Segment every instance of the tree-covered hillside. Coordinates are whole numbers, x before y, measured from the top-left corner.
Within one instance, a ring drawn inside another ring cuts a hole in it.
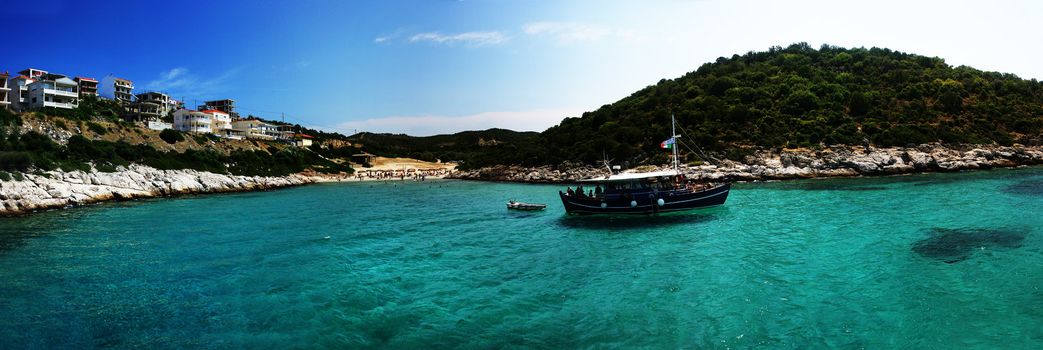
[[[527,143],[539,135],[535,132],[519,132],[495,128],[482,131],[466,131],[453,134],[416,137],[403,134],[389,134],[361,133],[351,136],[348,140],[363,145],[362,149],[373,154],[390,157],[406,157],[428,161],[463,161],[467,163],[475,162],[484,164],[496,162],[498,153],[515,147],[520,144]]]
[[[570,118],[541,134],[549,150],[542,157],[547,164],[567,159],[591,162],[600,159],[603,150],[614,157],[639,161],[657,153],[656,146],[669,135],[669,114],[675,114],[678,122],[691,132],[695,143],[705,148],[722,149],[742,145],[773,147],[794,147],[824,144],[871,144],[889,146],[937,141],[959,143],[1038,143],[1043,120],[1043,84],[1035,80],[1023,80],[1014,75],[981,71],[965,66],[951,67],[941,59],[881,49],[847,49],[825,45],[817,51],[805,44],[795,44],[785,48],[775,47],[765,52],[755,52],[719,59],[677,79],[663,80],[613,104],[604,106],[579,118]],[[548,152],[555,149],[569,152]]]
[[[750,147],[810,147],[835,144],[893,146],[934,142],[988,144],[1040,144],[1043,125],[1043,83],[1003,73],[987,72],[964,66],[952,67],[941,59],[877,48],[843,48],[825,45],[817,50],[802,43],[715,60],[677,79],[664,79],[621,100],[575,118],[569,118],[539,134],[521,134],[497,144],[479,146],[475,137],[459,137],[467,133],[415,139],[404,135],[368,135],[367,148],[373,153],[464,161],[463,169],[497,164],[552,165],[567,161],[597,164],[604,156],[629,165],[666,163],[668,157],[657,146],[670,135],[670,117],[672,113],[690,137],[683,140],[691,146],[737,156]],[[441,143],[451,138],[450,147]]]

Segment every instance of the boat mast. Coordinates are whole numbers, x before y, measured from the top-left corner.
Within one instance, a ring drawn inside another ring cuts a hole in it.
[[[676,134],[675,118],[672,112],[671,116],[672,128],[672,136],[674,143],[671,148],[672,148],[673,162],[673,169],[676,173],[678,169],[678,155],[677,138],[680,136]]]

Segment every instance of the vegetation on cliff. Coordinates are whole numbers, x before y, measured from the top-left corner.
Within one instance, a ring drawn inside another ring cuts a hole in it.
[[[308,149],[289,147],[270,147],[265,150],[237,150],[226,153],[219,152],[213,149],[188,149],[182,152],[158,150],[148,143],[131,144],[123,140],[114,141],[92,140],[80,134],[73,134],[64,145],[57,143],[48,136],[35,131],[21,132],[22,117],[0,109],[0,171],[13,171],[22,172],[59,169],[68,171],[77,170],[89,171],[92,166],[102,171],[114,171],[116,166],[137,163],[164,170],[185,169],[251,176],[280,176],[300,172],[310,168],[320,172],[336,173],[353,171],[348,165],[335,163]],[[185,140],[183,133],[167,129],[161,135],[165,142],[174,143]],[[66,123],[60,118],[78,119],[80,111],[73,110],[62,115],[56,122]],[[87,127],[97,134],[106,134],[104,127],[89,121]]]
[[[461,154],[430,147],[423,138],[399,140],[400,153],[431,151],[438,158],[464,159],[463,169],[497,164],[542,165],[570,161],[590,164],[599,162],[604,156],[634,165],[666,162],[666,155],[657,146],[670,135],[670,115],[675,115],[680,126],[689,131],[685,143],[721,154],[739,156],[752,147],[816,147],[822,145],[854,145],[899,146],[932,142],[988,144],[1040,144],[1043,127],[1043,84],[1008,74],[982,71],[965,66],[951,67],[942,59],[877,48],[843,48],[825,45],[817,50],[803,43],[771,48],[767,51],[722,57],[677,79],[664,79],[621,100],[575,118],[567,118],[558,125],[536,135],[523,134],[509,142],[481,148],[472,141]]]

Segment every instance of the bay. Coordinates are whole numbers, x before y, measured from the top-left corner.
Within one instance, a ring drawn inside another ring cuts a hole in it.
[[[1024,168],[974,172],[736,184],[725,206],[678,215],[625,217],[568,217],[556,197],[561,186],[447,181],[321,184],[269,192],[198,196],[113,203],[0,220],[0,347],[7,348],[625,348],[1042,348],[1043,340],[1043,168]],[[508,199],[550,204],[544,212],[510,212],[504,206]]]

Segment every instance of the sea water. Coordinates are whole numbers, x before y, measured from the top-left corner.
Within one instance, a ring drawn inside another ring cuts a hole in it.
[[[319,184],[269,192],[195,196],[114,203],[0,219],[0,348],[634,348],[980,348],[1043,349],[1043,168],[1026,168],[959,173],[735,184],[725,206],[670,216],[568,217],[556,195],[561,186],[448,181]],[[504,204],[510,199],[549,204],[543,212],[508,212]]]

